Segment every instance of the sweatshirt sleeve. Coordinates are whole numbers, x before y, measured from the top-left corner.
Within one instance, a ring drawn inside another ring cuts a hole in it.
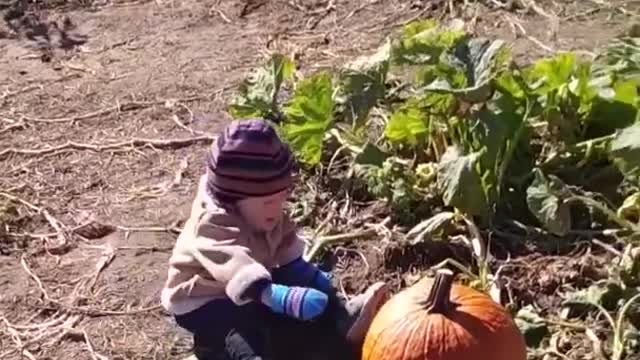
[[[252,257],[250,249],[239,244],[239,237],[243,236],[240,230],[231,223],[226,223],[226,215],[214,214],[207,214],[200,221],[192,243],[187,250],[190,254],[211,276],[214,280],[223,284],[227,295],[235,304],[241,305],[257,299],[262,289],[271,283],[271,274],[266,268]]]

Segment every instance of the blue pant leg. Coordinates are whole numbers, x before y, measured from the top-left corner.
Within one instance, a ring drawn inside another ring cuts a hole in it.
[[[269,327],[266,307],[258,303],[251,303],[239,306],[227,299],[212,301],[189,313],[176,316],[176,321],[178,325],[192,333],[194,340],[194,352],[199,360],[251,360],[266,359],[265,330]]]

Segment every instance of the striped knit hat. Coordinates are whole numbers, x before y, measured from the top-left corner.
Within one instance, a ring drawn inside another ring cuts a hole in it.
[[[212,197],[222,204],[228,204],[247,197],[258,196],[268,196],[282,191],[292,186],[294,174],[297,170],[297,165],[294,157],[288,146],[281,141],[273,127],[264,120],[252,119],[248,120],[234,121],[226,127],[212,146],[207,159],[207,190]]]

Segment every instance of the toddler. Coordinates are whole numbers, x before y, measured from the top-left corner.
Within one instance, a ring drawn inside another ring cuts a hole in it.
[[[245,120],[231,122],[214,142],[208,155],[206,173],[201,178],[190,216],[176,242],[170,261],[167,280],[161,294],[161,304],[175,317],[177,324],[193,334],[195,355],[200,359],[232,360],[302,358],[307,356],[295,352],[298,337],[316,336],[315,358],[336,359],[348,357],[329,353],[336,345],[325,339],[338,338],[357,353],[372,319],[386,298],[388,290],[384,283],[374,284],[365,292],[348,301],[339,296],[328,275],[302,258],[304,243],[298,236],[296,226],[285,211],[285,202],[291,192],[297,170],[296,162],[288,146],[281,141],[272,126],[264,120]],[[290,350],[280,354],[274,344],[279,342]]]

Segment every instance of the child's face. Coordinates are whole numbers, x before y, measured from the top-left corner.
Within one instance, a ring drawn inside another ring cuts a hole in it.
[[[264,231],[270,231],[276,226],[283,216],[284,208],[289,192],[290,191],[286,190],[273,195],[262,197],[252,197],[243,199],[238,202],[237,205],[239,211],[246,221],[257,229]]]

